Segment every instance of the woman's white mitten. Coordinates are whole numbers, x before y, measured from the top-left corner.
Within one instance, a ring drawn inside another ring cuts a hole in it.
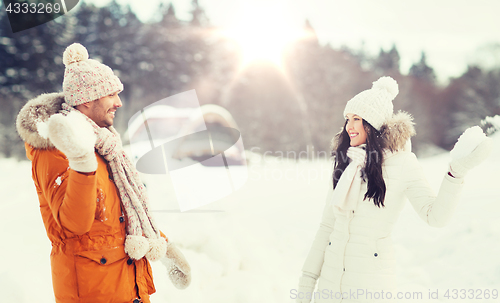
[[[465,176],[468,171],[482,162],[490,155],[492,148],[492,144],[491,139],[484,134],[480,127],[475,126],[466,130],[460,137],[450,153],[452,160],[450,163],[450,171],[453,176],[457,178],[461,178]]]
[[[59,114],[55,114],[50,117],[47,122],[48,133],[48,137],[54,146],[59,150],[65,154],[68,159],[70,168],[76,171],[83,172],[92,172],[97,170],[97,160],[95,156],[94,149],[96,138],[93,128],[83,115],[77,112],[71,112],[66,116]]]
[[[172,283],[176,288],[180,289],[184,289],[188,287],[191,281],[191,270],[189,265],[183,254],[180,251],[172,242],[167,242],[167,249],[166,256],[160,260],[167,269],[168,275]]]
[[[298,293],[297,291],[296,303],[307,303],[311,302],[311,298],[312,298],[316,283],[317,278],[314,278],[306,273],[302,273],[304,274],[299,278]]]

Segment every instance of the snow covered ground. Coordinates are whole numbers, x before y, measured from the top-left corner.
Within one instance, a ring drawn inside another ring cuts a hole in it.
[[[144,176],[158,223],[171,240],[177,242],[191,264],[193,275],[191,286],[185,290],[177,290],[172,286],[161,263],[152,264],[157,293],[152,296],[152,302],[194,302],[241,303],[293,302],[289,292],[296,287],[301,268],[318,227],[329,180],[330,163],[323,161],[314,162],[253,164],[249,166],[249,179],[242,189],[223,199],[192,212],[180,213],[167,176]],[[393,235],[398,261],[400,290],[422,293],[423,300],[397,300],[401,302],[456,302],[442,296],[446,289],[495,289],[500,292],[500,176],[500,136],[496,136],[494,153],[482,165],[469,173],[457,212],[448,226],[440,229],[428,227],[416,214],[408,203],[402,213]],[[2,302],[54,302],[52,291],[49,260],[50,246],[43,227],[34,186],[31,179],[31,164],[27,161],[17,162],[11,159],[0,159],[0,237],[2,244],[0,251],[0,297]],[[436,191],[447,168],[448,154],[420,160],[430,182]],[[457,302],[499,302],[500,300],[466,299]],[[438,288],[440,300],[428,299],[429,289],[434,293]]]

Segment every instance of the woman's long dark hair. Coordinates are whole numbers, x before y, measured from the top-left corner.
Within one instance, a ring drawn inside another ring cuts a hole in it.
[[[386,191],[386,187],[382,172],[383,154],[383,150],[387,145],[386,140],[382,137],[380,132],[363,119],[363,125],[367,135],[366,142],[367,159],[366,164],[362,171],[362,177],[364,181],[368,180],[367,190],[363,199],[371,198],[376,206],[380,207],[384,207],[384,203]],[[347,151],[350,146],[350,137],[346,130],[347,120],[342,130],[334,137],[334,146],[332,152],[335,160],[334,165],[334,171],[332,177],[333,183],[334,190],[339,180],[349,163],[349,159],[347,156]]]

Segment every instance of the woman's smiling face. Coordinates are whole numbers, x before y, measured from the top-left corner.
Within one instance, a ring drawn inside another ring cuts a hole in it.
[[[354,147],[362,144],[366,143],[367,134],[364,128],[362,118],[355,114],[347,113],[346,116],[346,122],[345,131],[349,134],[350,140],[350,145]]]

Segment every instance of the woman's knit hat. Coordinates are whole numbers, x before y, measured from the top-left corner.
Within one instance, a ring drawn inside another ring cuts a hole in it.
[[[82,45],[78,43],[74,43],[67,47],[63,54],[63,62],[66,68],[63,83],[63,90],[65,98],[65,102],[71,106],[74,106],[93,101],[116,92],[121,92],[123,89],[123,85],[119,79],[109,67],[95,60],[90,59],[86,48]]]
[[[393,114],[393,104],[392,102],[397,95],[399,91],[397,82],[391,77],[386,76],[380,78],[374,82],[372,88],[364,91],[358,94],[349,101],[346,106],[344,112],[344,117],[349,113],[358,115],[372,125],[375,129],[380,130],[382,126]]]

